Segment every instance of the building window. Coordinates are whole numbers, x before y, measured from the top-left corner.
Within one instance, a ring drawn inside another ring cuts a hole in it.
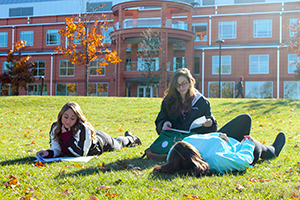
[[[221,56],[221,74],[231,74],[231,56]],[[219,56],[212,56],[212,74],[215,75],[219,74]]]
[[[288,73],[290,74],[294,74],[296,69],[297,69],[297,63],[300,62],[300,57],[297,57],[297,54],[288,54]]]
[[[194,59],[194,74],[199,75],[200,73],[200,57],[199,56],[195,56]]]
[[[249,3],[251,3],[264,2],[267,0],[234,0],[235,5],[236,4]]]
[[[207,23],[194,23],[192,24],[193,28],[193,32],[195,33],[195,41],[207,41]]]
[[[87,7],[86,7],[87,12],[94,12],[107,11],[111,11],[112,3],[112,1],[102,2],[103,1],[96,3],[87,3]],[[103,7],[100,5],[104,4],[104,6]]]
[[[111,43],[110,35],[109,35],[112,31],[113,33],[113,27],[107,27],[107,29],[106,31],[104,26],[103,29],[102,33],[104,37],[103,42],[104,43]]]
[[[47,30],[46,35],[46,45],[60,45],[60,37],[59,30]]]
[[[248,81],[246,82],[245,83],[245,97],[248,98],[272,98],[273,96],[273,82],[271,81],[260,81],[256,82],[252,81]]]
[[[223,81],[225,82],[221,82],[221,98],[233,98],[234,96],[234,88],[235,84],[234,81]],[[215,81],[211,81],[213,82],[208,82],[208,97],[213,98],[218,98],[219,96],[219,82]]]
[[[88,86],[88,96],[108,96],[108,83],[89,83]]]
[[[56,95],[59,96],[76,96],[77,94],[77,83],[56,83]]]
[[[180,68],[185,68],[185,57],[173,57],[173,71],[175,71]]]
[[[95,60],[90,62],[89,71],[89,75],[92,76],[105,76],[105,65],[101,66],[100,66],[102,62],[106,62],[102,59],[97,59]]]
[[[74,76],[75,72],[75,64],[73,64],[68,60],[60,60],[59,63],[59,75],[62,76]]]
[[[299,25],[294,28],[296,29],[290,29],[289,32],[290,30],[290,35],[289,33],[290,37],[293,37],[298,34],[298,32],[296,28],[300,26],[300,25]],[[290,26],[292,26],[299,20],[297,18],[290,18]]]
[[[219,38],[226,39],[235,39],[236,37],[236,21],[227,21],[225,22],[219,22]]]
[[[284,81],[284,98],[287,98],[300,99],[300,81]]]
[[[33,7],[23,7],[19,8],[10,8],[9,11],[9,17],[24,16],[32,16],[33,14]]]
[[[202,3],[204,5],[209,5],[207,6],[215,5],[215,0],[203,0]]]
[[[15,86],[10,85],[12,84],[0,84],[1,97],[2,96],[13,96],[18,95],[18,88]]]
[[[270,19],[268,20],[254,20],[253,23],[254,28],[253,29],[253,37],[256,38],[263,38],[272,37],[272,20]]]
[[[32,84],[28,84],[27,96],[28,95],[40,95],[41,93],[41,83],[30,83]],[[47,95],[48,94],[47,89],[47,85],[46,82],[43,86],[43,95]]]
[[[33,44],[34,32],[32,31],[20,31],[20,40],[26,41],[26,46],[33,46]]]
[[[144,58],[144,61],[143,58],[138,58],[137,69],[139,71],[148,71],[146,70],[154,71],[158,71],[159,69],[159,57],[156,57],[152,58],[152,61],[150,61],[150,58],[146,58],[148,57]]]
[[[7,47],[7,32],[0,32],[0,47]]]
[[[8,72],[8,67],[11,67],[13,65],[9,62],[4,61],[3,64],[3,73],[7,72],[6,73]]]
[[[35,68],[31,69],[32,72],[34,76],[44,76],[45,74],[45,61],[43,60],[39,60],[37,61],[32,61],[34,64]]]
[[[249,74],[268,74],[269,72],[269,55],[249,55]]]

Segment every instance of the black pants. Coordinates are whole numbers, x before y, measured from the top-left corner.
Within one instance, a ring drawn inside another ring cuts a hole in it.
[[[104,152],[108,151],[112,151],[118,149],[122,149],[122,148],[127,146],[131,144],[129,137],[122,136],[114,138],[109,135],[106,133],[102,131],[96,131],[98,137],[99,135],[103,143],[103,150]]]
[[[245,135],[250,135],[252,120],[250,115],[246,114],[241,114],[231,120],[218,130],[218,132],[226,133],[228,137],[232,137],[240,142],[243,140]],[[274,157],[275,157],[275,151],[274,147],[265,145],[261,143],[256,140],[254,140],[255,147],[253,152],[254,158],[252,164],[254,164],[260,159],[258,158],[266,159],[270,159]]]
[[[237,98],[240,94],[242,98],[244,98],[243,91],[243,90],[238,90],[238,92],[236,96],[234,97]]]

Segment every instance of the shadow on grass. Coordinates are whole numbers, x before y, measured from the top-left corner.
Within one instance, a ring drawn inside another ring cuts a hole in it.
[[[0,164],[2,166],[12,165],[21,164],[29,164],[33,163],[36,159],[35,157],[26,157],[22,158],[18,158],[9,160],[1,161]]]
[[[103,167],[97,166],[79,170],[75,172],[65,174],[65,176],[79,176],[77,175],[83,176],[87,176],[92,175],[96,173],[109,173],[112,171],[116,172],[117,171],[122,171],[127,170],[127,171],[138,168],[137,172],[139,171],[141,172],[146,169],[151,168],[158,164],[160,164],[156,161],[146,159],[142,159],[139,157],[131,159],[125,159],[114,162],[107,164],[106,163]]]

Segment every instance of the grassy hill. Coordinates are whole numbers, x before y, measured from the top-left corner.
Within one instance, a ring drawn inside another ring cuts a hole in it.
[[[300,146],[300,101],[285,99],[209,99],[212,108],[212,112],[216,118],[220,127],[238,114],[247,113],[253,117],[251,136],[266,144],[271,144],[279,131],[286,133],[287,139],[286,145],[278,158],[258,165],[238,174],[215,175],[198,178],[175,175],[152,174],[152,169],[158,162],[140,158],[143,152],[157,138],[154,121],[160,109],[162,98],[127,98],[105,97],[59,97],[19,96],[17,97],[0,97],[0,165],[2,185],[0,192],[0,199],[89,199],[93,197],[100,199],[219,199],[281,199],[300,198],[300,183],[299,179],[300,167],[300,154],[298,146]],[[44,166],[35,166],[34,158],[36,151],[49,148],[49,132],[51,124],[56,121],[57,115],[61,108],[68,101],[76,101],[81,107],[88,120],[92,123],[96,130],[102,130],[113,136],[123,135],[125,131],[129,130],[141,138],[143,145],[133,148],[125,148],[119,151],[107,152],[94,158],[87,163],[63,162],[49,163]],[[130,166],[125,170],[118,160]]]

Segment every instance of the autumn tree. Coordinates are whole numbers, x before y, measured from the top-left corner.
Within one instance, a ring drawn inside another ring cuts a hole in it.
[[[56,52],[62,53],[63,56],[69,59],[72,64],[76,64],[85,67],[85,95],[87,96],[88,92],[89,72],[89,66],[91,62],[99,58],[102,58],[102,62],[99,62],[99,66],[105,66],[109,63],[116,64],[122,61],[117,55],[117,51],[110,51],[104,48],[106,46],[103,42],[104,37],[101,32],[102,28],[103,29],[107,30],[106,21],[100,23],[98,19],[93,22],[92,20],[92,15],[84,14],[80,20],[75,23],[72,18],[66,18],[66,29],[62,29],[58,32],[63,36],[65,36],[68,38],[67,43],[67,47],[57,46]],[[96,73],[102,73],[99,69]],[[104,4],[100,5],[103,7]],[[105,17],[104,13],[102,16]]]
[[[292,63],[290,64],[295,65],[296,65],[295,75],[296,79],[300,80],[300,18],[298,18],[293,24],[289,25],[285,25],[284,28],[290,30],[290,31],[293,35],[290,41],[288,41],[282,44],[281,47],[286,47],[287,51],[294,53],[299,58]]]
[[[137,53],[138,57],[142,59],[142,62],[139,63],[140,67],[140,70],[144,71],[141,75],[145,77],[146,87],[148,89],[150,83],[154,82],[156,78],[158,80],[161,76],[163,71],[165,70],[166,66],[156,66],[156,58],[158,58],[161,50],[162,42],[163,42],[160,36],[160,33],[152,30],[153,29],[149,28],[145,31],[143,31],[142,36],[142,40],[139,45],[139,49]]]
[[[21,49],[25,48],[26,41],[21,40],[14,43],[14,47],[13,50],[9,50],[7,54],[7,62],[8,64],[6,65],[7,69],[1,74],[0,75],[0,82],[5,85],[6,84],[11,84],[11,85],[16,87],[17,89],[17,96],[19,93],[19,88],[23,88],[27,91],[27,84],[35,82],[35,78],[33,74],[31,69],[34,69],[35,67],[34,63],[30,61],[31,56],[28,55],[24,56],[21,53]]]

